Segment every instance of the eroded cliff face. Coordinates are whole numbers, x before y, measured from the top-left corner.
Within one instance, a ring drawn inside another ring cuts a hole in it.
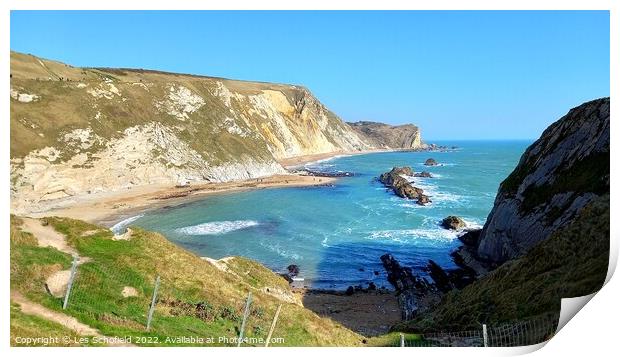
[[[360,121],[353,123],[347,123],[359,136],[372,145],[378,148],[393,149],[418,149],[423,148],[420,131],[417,126],[410,124],[396,126],[392,126],[387,124],[367,121]]]
[[[259,177],[285,172],[278,160],[296,156],[341,151],[351,152],[375,148],[376,144],[360,136],[316,99],[307,89],[298,86],[238,81],[216,78],[141,70],[78,68],[28,55],[11,52],[11,189],[13,210],[19,213],[43,209],[52,201],[100,191],[110,191],[142,184],[202,181],[227,181]]]
[[[554,232],[572,222],[581,209],[594,200],[609,193],[610,158],[609,153],[610,144],[609,117],[610,101],[608,97],[581,104],[569,113],[546,129],[540,138],[528,148],[521,158],[519,164],[500,186],[495,202],[481,233],[477,252],[480,258],[498,263],[521,256],[537,243],[547,238]]]

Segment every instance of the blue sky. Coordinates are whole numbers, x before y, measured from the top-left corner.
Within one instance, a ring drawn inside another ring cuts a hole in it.
[[[306,86],[325,104],[345,121],[372,120],[394,124],[415,123],[421,127],[424,139],[506,139],[537,138],[546,127],[573,107],[585,101],[609,95],[609,12],[601,11],[498,12],[493,11],[379,12],[183,12],[62,12],[12,11],[11,16],[11,49],[80,66],[134,67],[217,76],[239,79],[300,84]]]

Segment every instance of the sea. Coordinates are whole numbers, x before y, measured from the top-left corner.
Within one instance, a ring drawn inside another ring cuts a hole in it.
[[[379,287],[391,288],[380,260],[381,254],[390,253],[404,265],[425,276],[424,268],[431,259],[444,268],[455,268],[449,254],[459,246],[458,233],[440,227],[441,219],[451,214],[462,217],[471,228],[482,227],[492,207],[499,185],[516,166],[520,157],[531,141],[452,141],[436,143],[456,148],[443,152],[386,152],[337,157],[306,164],[308,170],[333,174],[347,172],[352,176],[339,178],[334,184],[315,187],[273,188],[214,195],[178,206],[159,209],[126,219],[112,228],[118,231],[133,225],[162,233],[170,240],[200,256],[218,259],[229,256],[242,256],[258,261],[274,271],[284,273],[291,264],[299,265],[302,284],[311,288],[340,290],[357,285],[367,286],[372,281]],[[410,200],[398,197],[379,182],[376,177],[396,166],[410,166],[415,172],[430,171],[432,178],[411,178],[433,201],[423,207]],[[422,164],[429,158],[434,158],[440,166],[427,167]]]

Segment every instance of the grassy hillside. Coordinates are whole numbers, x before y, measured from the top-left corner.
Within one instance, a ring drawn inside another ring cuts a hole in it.
[[[297,346],[318,346],[329,345],[350,346],[361,345],[361,336],[292,302],[292,295],[285,280],[257,263],[243,258],[234,258],[219,267],[174,245],[158,234],[136,229],[129,240],[114,240],[109,230],[79,221],[69,219],[47,218],[50,226],[66,235],[69,245],[77,250],[84,261],[79,268],[66,313],[97,329],[106,336],[143,336],[158,337],[160,342],[171,336],[237,337],[246,296],[250,290],[253,295],[252,309],[244,335],[253,338],[265,338],[278,304],[283,306],[273,338],[283,338],[282,345]],[[62,298],[52,296],[46,289],[46,279],[57,271],[68,269],[71,264],[71,256],[52,248],[37,247],[36,238],[20,229],[20,218],[11,217],[11,291],[20,293],[28,299],[53,310],[62,311]],[[23,317],[15,309],[12,333],[30,334],[38,328],[54,330],[58,333],[64,332],[60,327],[35,319]],[[146,317],[156,276],[161,276],[159,296],[150,333],[145,330]],[[123,293],[128,287],[133,288],[136,296],[124,297]],[[216,343],[214,345],[228,345],[232,343]]]
[[[481,323],[493,324],[521,320],[549,313],[559,314],[561,298],[568,298],[590,294],[600,289],[606,277],[609,257],[610,217],[609,194],[598,199],[582,210],[573,223],[556,232],[548,239],[540,243],[523,257],[506,263],[485,277],[460,291],[451,291],[434,310],[417,319],[397,326],[397,330],[413,331],[478,329]]]

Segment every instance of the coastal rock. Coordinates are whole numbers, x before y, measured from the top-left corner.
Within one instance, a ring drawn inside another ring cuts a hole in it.
[[[381,174],[379,178],[379,181],[387,186],[392,186],[395,179],[402,178],[402,176],[413,176],[413,171],[410,167],[404,166],[406,167],[394,167],[388,172]]]
[[[387,274],[387,280],[395,287],[403,320],[409,320],[413,318],[417,315],[426,311],[440,300],[441,296],[440,292],[431,284],[424,279],[420,278],[414,274],[411,268],[401,266],[399,262],[390,254],[386,254],[380,257]]]
[[[424,205],[428,204],[432,202],[429,198],[429,197],[423,194],[421,194],[418,196],[418,200],[417,198],[416,203],[420,205]]]
[[[436,160],[432,158],[430,158],[428,159],[424,162],[425,167],[426,166],[438,166],[438,164]]]
[[[428,264],[425,270],[429,273],[429,275],[434,282],[436,287],[442,292],[445,293],[453,289],[454,288],[447,273],[436,263],[432,260],[429,260]]]
[[[464,234],[458,236],[458,238],[464,245],[478,248],[480,236],[482,229],[469,229],[471,230],[467,230]]]
[[[588,102],[570,110],[566,115],[546,129],[538,140],[526,150],[515,169],[501,184],[495,202],[481,233],[477,254],[483,259],[498,263],[521,256],[538,243],[571,222],[584,207],[602,195],[609,193],[610,165],[610,98],[603,98]]]
[[[410,167],[394,167],[391,171],[381,174],[378,180],[381,182],[387,187],[391,188],[396,195],[402,198],[413,199],[420,205],[424,205],[430,202],[428,196],[424,195],[423,190],[412,185],[404,176],[412,177],[414,173]]]
[[[456,216],[448,216],[443,219],[441,224],[443,228],[451,230],[458,230],[462,229],[466,227],[466,223],[460,217]]]
[[[424,172],[416,173],[413,175],[414,177],[431,178],[433,177],[431,173],[427,171],[422,171]]]
[[[298,265],[292,264],[287,267],[288,274],[291,276],[296,276],[299,274],[300,270]]]

